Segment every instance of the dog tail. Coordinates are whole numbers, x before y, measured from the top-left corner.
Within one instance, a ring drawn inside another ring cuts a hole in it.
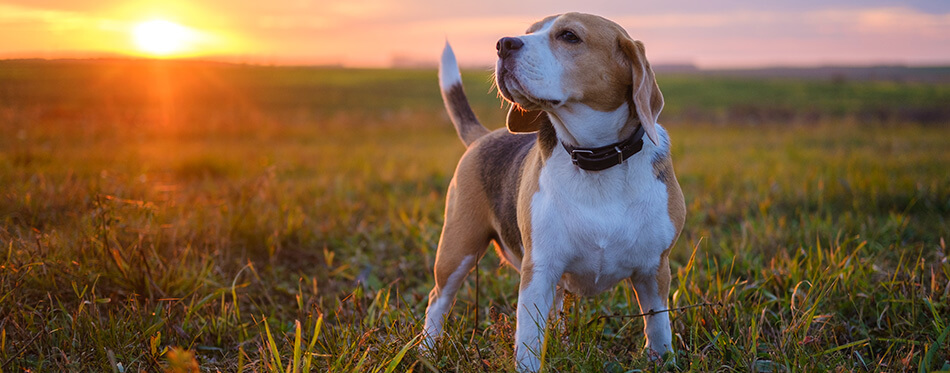
[[[463,88],[460,72],[454,53],[450,45],[446,42],[441,59],[439,69],[439,76],[440,88],[444,104],[461,140],[467,147],[479,138],[489,133],[488,129],[481,124],[472,110]]]

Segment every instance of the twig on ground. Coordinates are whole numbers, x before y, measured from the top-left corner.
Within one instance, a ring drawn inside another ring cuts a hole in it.
[[[601,315],[591,320],[587,324],[588,326],[599,320],[603,319],[612,318],[631,318],[647,316],[651,316],[665,312],[678,311],[699,307],[716,306],[722,306],[721,302],[713,303],[706,302],[702,303],[685,306],[670,309],[660,310],[651,310],[647,312],[638,314],[628,315],[619,314],[609,315]]]

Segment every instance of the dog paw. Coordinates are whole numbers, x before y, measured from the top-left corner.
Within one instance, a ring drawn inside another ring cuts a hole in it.
[[[436,345],[436,338],[426,335],[421,343],[416,346],[416,350],[424,354],[431,354],[434,352]]]
[[[646,347],[645,352],[650,362],[655,363],[660,363],[664,362],[671,363],[675,363],[675,358],[672,349],[668,345],[664,345],[657,349],[650,347]]]

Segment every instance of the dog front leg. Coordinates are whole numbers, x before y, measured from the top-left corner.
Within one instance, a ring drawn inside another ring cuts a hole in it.
[[[645,316],[644,332],[646,339],[646,352],[651,360],[659,360],[665,354],[672,351],[672,336],[669,312],[667,312],[670,281],[670,271],[668,261],[663,260],[660,265],[655,276],[651,275],[635,275],[631,277],[636,296],[642,313],[647,313],[657,311],[664,311],[651,315]]]
[[[561,276],[560,271],[538,270],[536,266],[527,265],[523,267],[517,309],[517,320],[515,344],[516,363],[518,371],[534,372],[539,371],[541,364],[540,358],[547,321],[556,297],[556,286]],[[526,259],[524,263],[529,263]]]

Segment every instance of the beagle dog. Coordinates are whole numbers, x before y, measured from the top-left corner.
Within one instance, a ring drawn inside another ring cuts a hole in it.
[[[539,371],[544,332],[549,315],[560,310],[564,290],[587,297],[608,290],[624,279],[631,279],[642,312],[655,311],[645,318],[646,351],[653,360],[673,350],[671,327],[667,310],[670,281],[668,255],[685,223],[685,201],[672,168],[669,134],[656,122],[664,103],[641,41],[633,40],[622,27],[609,20],[589,14],[569,13],[545,18],[531,26],[525,35],[498,40],[495,82],[502,97],[513,105],[507,115],[507,128],[490,132],[478,122],[463,91],[458,66],[448,42],[441,60],[439,78],[444,103],[461,140],[467,146],[448,188],[445,218],[434,266],[435,285],[430,294],[425,320],[423,349],[432,349],[461,284],[493,241],[502,259],[520,271],[515,352],[517,368],[523,371]]]

